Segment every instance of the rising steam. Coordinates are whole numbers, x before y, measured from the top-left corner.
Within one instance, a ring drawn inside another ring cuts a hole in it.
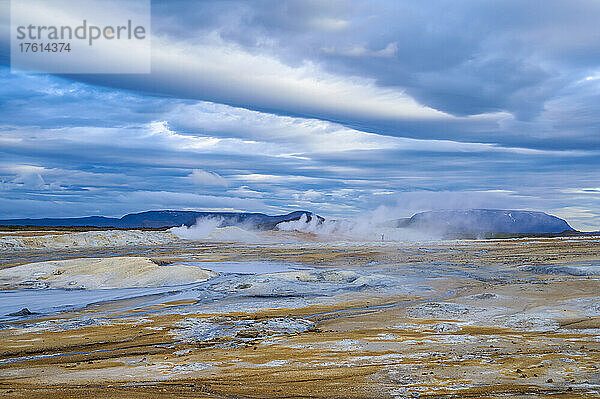
[[[189,227],[184,225],[178,227],[174,227],[168,230],[180,238],[190,240],[200,240],[208,238],[214,230],[222,225],[223,219],[219,217],[206,217],[204,218],[198,218],[195,224]]]
[[[380,212],[376,211],[367,216],[359,217],[352,220],[329,220],[321,221],[314,217],[309,219],[305,213],[297,220],[279,223],[276,228],[281,231],[296,231],[306,233],[315,234],[320,239],[332,240],[341,239],[357,241],[409,241],[439,239],[439,235],[421,233],[411,229],[388,227],[384,223],[385,219]]]
[[[254,242],[262,242],[265,240],[258,235],[250,225],[241,224],[234,226],[224,226],[225,220],[220,217],[205,217],[197,219],[195,224],[189,227],[184,225],[169,229],[170,232],[182,239],[198,241],[203,240],[216,241]]]

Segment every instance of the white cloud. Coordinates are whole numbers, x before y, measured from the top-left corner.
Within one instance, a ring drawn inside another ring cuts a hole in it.
[[[181,148],[198,149],[206,149],[217,146],[221,140],[216,138],[208,137],[189,136],[181,135],[169,129],[167,121],[156,121],[148,124],[149,132],[148,137],[153,141],[159,140],[162,141],[167,141],[176,145]]]
[[[204,98],[223,103],[252,104],[254,108],[259,107],[284,109],[296,113],[391,119],[437,119],[450,118],[446,114],[420,104],[400,89],[378,87],[374,79],[333,74],[325,71],[317,64],[308,61],[291,67],[272,55],[251,52],[236,44],[222,40],[216,33],[192,41],[178,41],[165,36],[156,36],[152,38],[153,53],[152,74],[131,76],[127,84],[141,87],[151,87],[155,90],[166,92],[182,97],[197,98],[200,92]],[[387,52],[393,50],[393,46],[383,50]]]
[[[193,183],[198,185],[215,186],[221,186],[226,187],[228,184],[226,180],[222,177],[216,173],[206,171],[198,169],[194,169],[188,177]]]
[[[464,142],[448,140],[428,140],[380,135],[349,128],[337,123],[316,119],[284,116],[207,102],[198,102],[194,104],[180,104],[161,117],[188,131],[230,138],[212,146],[213,150],[228,147],[235,151],[243,147],[245,151],[256,150],[263,154],[279,156],[290,156],[301,153],[322,152],[336,152],[360,150],[395,149],[411,151],[462,152],[485,152],[492,151],[539,155],[586,155],[586,151],[556,151],[502,146],[493,144]],[[193,140],[193,136],[175,136]],[[241,143],[230,137],[242,139]]]
[[[248,198],[261,198],[265,197],[265,193],[259,191],[253,190],[248,186],[245,186],[245,185],[238,188],[231,190],[230,189],[227,193],[237,197]]]
[[[323,198],[323,194],[313,189],[310,189],[303,192],[294,194],[294,198],[305,201],[313,201],[318,200]]]
[[[350,24],[350,22],[346,20],[338,18],[324,17],[316,17],[312,18],[308,21],[308,25],[313,28],[325,31],[338,31],[346,29]]]
[[[337,55],[341,55],[351,57],[365,57],[388,58],[392,57],[396,54],[398,50],[398,46],[397,41],[389,44],[382,49],[378,50],[373,50],[366,47],[362,45],[358,45],[351,47],[339,49],[334,47],[326,47],[322,49],[324,53],[328,54]]]
[[[277,175],[269,174],[251,173],[249,174],[232,175],[231,178],[242,182],[267,183],[274,183],[278,184],[289,183],[298,183],[317,182],[325,179],[313,177],[298,175]]]

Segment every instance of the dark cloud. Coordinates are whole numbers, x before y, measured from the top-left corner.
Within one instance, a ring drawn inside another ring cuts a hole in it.
[[[216,31],[224,40],[233,41],[254,52],[269,52],[293,64],[308,60],[318,63],[331,71],[374,78],[382,86],[401,87],[425,105],[457,115],[471,115],[505,110],[525,119],[535,116],[543,109],[543,104],[561,88],[589,69],[597,68],[600,61],[599,35],[596,18],[600,10],[599,3],[592,1],[535,1],[515,1],[491,2],[469,1],[411,1],[407,2],[363,1],[344,2],[266,1],[248,2],[160,3],[155,6],[167,22],[178,16],[178,24],[156,22],[158,31],[185,38],[192,34],[201,35]],[[387,57],[378,57],[373,54],[391,44],[394,51]]]
[[[594,89],[577,89],[578,82],[598,72],[600,63],[599,33],[596,20],[600,7],[596,1],[512,1],[494,2],[466,1],[393,2],[381,1],[250,1],[153,2],[153,73],[149,75],[70,75],[66,77],[102,86],[173,97],[222,103],[282,115],[315,117],[363,130],[391,136],[495,143],[536,148],[583,148],[598,147],[597,135],[590,133],[595,120],[583,127],[577,112],[557,112],[557,106],[567,109],[590,108],[595,99]],[[23,91],[6,104],[11,114],[19,109],[19,101],[29,100],[25,78],[12,83]],[[118,121],[119,117],[110,100],[104,107],[105,122]],[[146,101],[139,99],[139,107],[126,109],[139,115],[154,111]],[[76,109],[92,99],[71,97],[70,107]],[[575,139],[562,144],[565,128],[577,131]],[[54,118],[55,124],[68,123],[67,118],[58,111]],[[486,113],[499,113],[494,117],[468,117]],[[446,112],[448,117],[439,117],[432,110]],[[413,99],[423,106],[408,104]],[[156,100],[154,107],[165,106]]]

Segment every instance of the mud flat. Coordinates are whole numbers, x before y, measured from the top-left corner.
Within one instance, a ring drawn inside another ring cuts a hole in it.
[[[97,249],[20,249],[3,254],[6,285],[0,333],[0,393],[8,397],[108,397],[305,398],[524,397],[591,398],[600,397],[600,239],[594,238],[426,242],[412,243],[290,241],[286,240],[262,244],[218,243],[154,244]],[[28,260],[71,266],[69,280],[77,280],[90,265],[103,259],[117,268],[140,263],[140,257],[157,268],[186,267],[205,278],[173,285],[165,281],[126,288],[119,284],[73,288],[58,285],[20,288],[18,281],[41,266]],[[57,303],[74,302],[70,308],[34,306],[58,295]],[[27,307],[31,314],[9,316],[5,303],[12,302],[10,310]],[[20,292],[37,299],[25,303]]]

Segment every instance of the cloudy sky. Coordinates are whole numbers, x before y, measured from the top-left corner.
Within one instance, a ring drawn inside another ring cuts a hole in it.
[[[333,217],[346,217],[380,208],[394,216],[407,216],[419,210],[474,207],[541,210],[566,218],[574,227],[584,230],[600,230],[600,2],[594,0],[414,1],[168,1],[152,3],[152,74],[90,75],[10,74],[7,0],[2,0],[2,37],[0,55],[0,218],[101,215],[114,216],[150,209],[172,209],[258,211],[273,214],[302,209]]]

